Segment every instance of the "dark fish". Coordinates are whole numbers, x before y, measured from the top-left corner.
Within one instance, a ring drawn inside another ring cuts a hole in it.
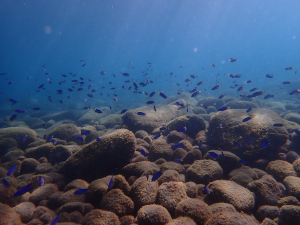
[[[163,172],[159,171],[153,175],[152,180],[153,181],[157,180],[162,174],[162,173]]]
[[[108,186],[108,189],[112,189],[111,188],[113,184],[113,176],[112,176]]]
[[[278,127],[283,127],[283,124],[279,123],[275,123],[274,125],[273,123],[273,126]]]
[[[285,70],[293,70],[295,68],[293,67],[286,67]]]
[[[17,196],[20,196],[24,194],[29,191],[32,187],[32,184],[30,184],[20,189],[16,192],[14,194],[15,198]]]
[[[42,176],[39,176],[39,184],[40,186],[44,185],[44,180]]]
[[[249,91],[252,92],[258,89],[259,88],[253,88]]]
[[[226,59],[231,63],[236,62],[238,60],[236,59],[230,58]]]
[[[93,98],[93,95],[91,94],[87,94],[88,97]]]
[[[18,117],[17,116],[15,113],[14,115],[12,115],[9,119],[10,123],[11,122]]]
[[[84,141],[83,138],[84,137],[77,136],[76,139],[82,142]]]
[[[246,143],[250,144],[250,142],[247,138],[243,137],[242,138]]]
[[[46,142],[50,142],[52,140],[53,136],[51,136],[53,135],[49,136]]]
[[[156,111],[156,108],[154,104],[153,109],[154,107],[154,111]]]
[[[172,145],[171,149],[174,149],[180,147],[184,145],[183,143],[178,143],[174,145]]]
[[[264,148],[269,146],[271,144],[267,143],[262,143],[261,146],[262,147]]]
[[[203,193],[210,194],[210,191],[208,187],[206,185],[203,189]]]
[[[149,98],[153,96],[156,92],[154,91],[149,94]]]
[[[264,92],[262,91],[257,91],[259,92],[255,92],[251,95],[246,96],[248,97],[256,97],[264,94]]]
[[[194,97],[198,95],[201,91],[197,91],[195,92],[190,96],[193,97]]]
[[[143,156],[147,157],[147,156],[146,152],[142,149],[140,151]]]
[[[239,160],[239,164],[240,163],[244,165],[247,163],[243,160]]]
[[[155,139],[156,139],[160,137],[162,135],[159,133],[152,138]]]
[[[290,95],[294,95],[300,93],[299,89],[295,89],[297,90],[293,90],[291,93],[290,91]]]
[[[148,104],[154,104],[156,102],[152,101],[148,101],[144,104],[150,105]]]
[[[219,156],[217,153],[213,152],[209,152],[210,157],[214,159],[214,160],[218,158]]]
[[[266,74],[265,76],[268,78],[273,78],[273,74]]]
[[[24,135],[21,139],[21,142],[24,142],[27,136],[28,135]]]
[[[243,90],[244,86],[245,85],[241,85],[238,89],[237,91],[239,91]]]
[[[201,81],[196,84],[199,85],[200,85],[204,83],[204,81]]]
[[[164,93],[160,92],[158,92],[159,95],[164,98],[168,98],[167,97]]]
[[[206,109],[208,108],[206,105],[202,104],[200,104],[200,106]]]
[[[88,130],[81,130],[81,135],[89,135],[90,133],[90,131]]]
[[[14,165],[8,170],[7,175],[8,176],[12,175],[15,169],[16,169],[16,165]]]
[[[57,94],[62,94],[64,92],[61,90],[56,90]]]
[[[247,80],[246,83],[251,83],[253,81],[251,80]]]
[[[39,107],[34,107],[33,110],[37,110],[35,111],[42,109]]]
[[[137,112],[138,115],[147,115],[143,112]]]
[[[178,129],[177,128],[177,132],[184,132],[188,129],[186,127],[183,127]]]
[[[18,113],[25,113],[26,111],[22,109],[15,109],[11,110],[14,111]]]
[[[248,108],[246,111],[247,113],[253,110],[251,109],[253,108]]]
[[[186,105],[184,103],[180,101],[176,101],[176,104],[184,107]]]
[[[213,64],[210,65],[215,68],[215,65]]]
[[[132,82],[132,83],[137,90],[138,88],[138,87],[136,83],[134,82]]]
[[[300,134],[300,130],[298,129],[296,129],[295,132],[296,134]]]
[[[122,114],[126,112],[127,110],[128,109],[123,109],[120,114]]]
[[[238,147],[242,147],[242,145],[238,142],[234,142],[232,143]]]
[[[86,193],[87,191],[87,189],[79,189],[75,191],[74,194],[78,194],[77,195]]]
[[[12,105],[13,105],[17,103],[17,101],[11,98],[6,99],[12,103]]]
[[[57,223],[59,219],[59,214],[51,223],[50,225],[56,225],[56,223]]]
[[[285,81],[280,84],[286,84],[284,85],[289,84],[292,82],[288,81]]]
[[[222,94],[223,95],[219,96],[219,99],[221,99],[226,95]]]
[[[252,117],[250,116],[248,117],[247,117],[242,120],[242,122],[246,122],[250,120]]]
[[[104,112],[99,109],[94,109],[95,112],[101,114],[99,113],[103,113]]]
[[[182,161],[181,159],[176,159],[173,161],[178,163]]]
[[[202,146],[202,140],[200,140],[199,146],[199,150]]]
[[[189,112],[189,106],[187,104],[187,112]]]
[[[8,181],[3,177],[1,180],[3,184],[7,187],[10,187],[10,185]]]
[[[123,73],[120,75],[128,77],[129,75],[129,73]]]
[[[97,137],[96,141],[101,142],[103,140],[101,138]]]
[[[225,156],[222,150],[221,152],[223,160],[224,158],[225,160]]]
[[[274,95],[273,94],[269,94],[265,96],[264,99],[266,99],[274,97]]]
[[[229,107],[224,107],[226,106],[219,108],[218,111],[224,111],[229,109]]]
[[[162,127],[161,126],[160,131],[166,130],[168,128],[164,127]]]
[[[213,87],[212,90],[216,90],[220,88],[221,86],[222,85],[217,85]]]
[[[236,73],[235,78],[241,78],[242,76],[242,74],[237,74]]]

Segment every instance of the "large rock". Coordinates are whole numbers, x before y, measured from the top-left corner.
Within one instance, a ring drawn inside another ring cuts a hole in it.
[[[297,174],[294,169],[292,164],[282,160],[274,160],[276,161],[271,161],[268,165],[266,169],[267,172],[273,176],[276,180],[281,182],[282,181],[288,176],[297,176]]]
[[[62,124],[56,128],[51,132],[47,135],[50,136],[54,137],[52,138],[57,138],[62,140],[66,140],[67,142],[76,140],[76,136],[81,136],[80,134],[80,130],[76,125],[72,124]]]
[[[182,113],[178,110],[178,106],[172,105],[163,105],[159,106],[156,106],[156,111],[153,110],[153,106],[147,106],[128,111],[122,116],[123,122],[124,124],[128,126],[128,128],[134,132],[138,131],[139,130],[144,130],[149,133],[151,133],[154,129],[159,127],[167,121],[170,121],[172,117],[182,115]],[[145,115],[138,115],[137,112],[143,112],[147,114]]]
[[[13,208],[20,216],[23,223],[27,223],[31,220],[33,219],[33,214],[36,209],[35,205],[31,202],[22,202]]]
[[[87,145],[81,150],[77,152],[68,159],[64,165],[62,169],[63,173],[69,178],[73,179],[80,178],[89,181],[111,174],[118,171],[129,162],[134,153],[135,149],[136,141],[135,137],[133,133],[125,129],[121,129],[116,131],[109,134],[103,136],[101,142],[95,141]]]
[[[287,114],[283,117],[283,118],[289,121],[295,122],[296,123],[300,125],[300,114],[296,113],[289,113]]]
[[[0,203],[0,225],[21,225],[21,223],[19,215],[11,208],[7,205]]]
[[[288,194],[294,196],[299,199],[300,199],[300,178],[298,177],[293,176],[289,176],[284,179],[283,183],[287,190]]]
[[[210,146],[230,151],[243,158],[252,158],[256,159],[268,154],[277,154],[277,150],[284,144],[285,144],[288,138],[288,133],[285,127],[273,126],[273,124],[278,124],[283,123],[283,119],[274,111],[268,109],[258,108],[246,113],[246,110],[236,109],[231,109],[215,113],[211,118],[209,125],[208,140]],[[262,140],[268,140],[269,146],[262,146]],[[251,119],[246,122],[242,122],[244,118],[251,116]],[[238,146],[235,142],[238,142],[242,147]],[[222,128],[220,128],[220,124],[222,124]],[[246,142],[244,138],[248,140]]]
[[[255,204],[255,200],[253,194],[247,189],[232,181],[222,180],[218,180],[211,182],[208,186],[210,193],[207,197],[214,202],[223,202],[231,204],[239,211],[249,212],[253,209]]]
[[[166,208],[163,207],[163,206],[152,204],[153,205],[148,205],[144,206],[138,211],[137,216],[136,218],[139,225],[164,225],[171,221],[173,219],[172,218]]]
[[[109,108],[105,107],[100,107],[99,109],[104,113],[96,113],[94,110],[88,111],[81,116],[77,121],[77,124],[80,126],[82,126],[86,124],[94,124],[94,123],[102,118],[103,118],[110,114],[111,110]]]
[[[95,224],[104,225],[108,224],[111,225],[121,225],[117,215],[112,212],[107,211],[98,209],[94,209],[85,215],[82,224],[85,225],[97,225]]]
[[[29,128],[25,127],[10,127],[8,128],[4,128],[0,129],[0,140],[4,139],[5,138],[11,138],[16,140],[18,144],[19,147],[23,149],[24,148],[29,144],[35,140],[37,136],[37,133],[33,130]],[[24,141],[22,143],[22,138],[26,135],[27,135]]]
[[[56,184],[46,184],[42,186],[41,186],[33,191],[30,196],[30,197],[29,201],[33,202],[37,206],[40,201],[48,199],[48,197],[55,193],[56,192],[60,191],[59,190]]]
[[[253,217],[245,213],[232,212],[227,211],[223,212],[220,212],[214,213],[211,217],[205,224],[206,225],[250,225],[257,225],[261,224]]]
[[[187,180],[192,181],[198,184],[216,180],[221,178],[223,174],[223,171],[218,162],[211,160],[196,160],[187,170],[186,172]]]
[[[41,117],[39,118],[42,119],[44,121],[55,120],[53,121],[70,120],[76,121],[80,115],[81,114],[73,110],[68,110],[70,111],[62,111],[55,113],[48,114]]]

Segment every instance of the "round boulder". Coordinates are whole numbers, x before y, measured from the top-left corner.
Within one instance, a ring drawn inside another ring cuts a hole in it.
[[[121,224],[118,217],[115,213],[103,210],[98,209],[94,209],[85,215],[82,224],[85,225],[97,225],[95,224],[104,225],[108,224],[111,225],[121,225]]]
[[[124,166],[128,164],[135,151],[136,140],[134,135],[132,132],[125,129],[120,129],[108,134],[103,136],[101,142],[95,141],[87,145],[81,150],[80,150],[70,157],[65,163],[62,170],[67,177],[75,179],[78,178],[84,179],[88,181],[91,181],[118,171]]]
[[[156,205],[154,204],[152,205],[148,205],[144,206],[138,211],[136,219],[137,219],[138,225],[164,225],[171,221],[172,219],[167,209],[160,205]]]
[[[281,182],[282,181],[288,176],[297,176],[297,174],[294,169],[292,164],[282,160],[274,160],[276,161],[271,161],[268,165],[266,169],[267,172],[273,176],[276,180]]]

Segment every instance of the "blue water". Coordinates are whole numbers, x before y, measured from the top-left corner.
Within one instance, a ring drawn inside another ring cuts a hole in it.
[[[55,1],[0,1],[0,50],[0,72],[8,74],[0,76],[1,115],[7,118],[12,114],[11,109],[18,108],[30,109],[34,107],[42,107],[45,113],[69,109],[76,110],[88,105],[92,107],[111,106],[117,108],[143,106],[145,101],[149,100],[145,94],[135,94],[133,89],[128,90],[133,81],[137,83],[145,82],[148,77],[154,82],[144,87],[139,86],[139,91],[162,91],[168,96],[176,95],[180,88],[185,92],[194,88],[200,80],[206,82],[197,88],[203,92],[199,96],[218,96],[226,93],[238,98],[241,93],[249,94],[251,88],[256,87],[268,94],[275,94],[274,100],[296,98],[289,96],[290,91],[299,88],[299,83],[300,67],[299,62],[300,32],[298,28],[300,19],[299,11],[300,1],[262,1],[258,0],[246,1],[231,0],[225,1],[197,1],[160,0],[142,1],[77,1],[73,0]],[[72,88],[72,80],[80,77],[84,78],[83,91],[75,92],[81,85],[74,85],[74,92],[68,92],[66,88]],[[239,85],[245,85],[244,92],[239,92],[230,88],[234,81]],[[234,79],[227,77],[228,73],[243,74],[242,78]],[[13,106],[6,98],[13,98],[19,102]],[[217,83],[222,85],[217,91],[210,91]],[[96,93],[91,93],[87,88],[89,84],[93,84],[91,89],[95,89]],[[292,81],[291,85],[279,85],[285,80]],[[164,100],[156,94],[153,99],[158,102]],[[267,79],[264,74],[274,74],[274,79]],[[227,58],[235,58],[238,62],[228,63]],[[55,94],[57,89],[64,90],[62,95]],[[287,72],[284,68],[290,66],[296,68]],[[130,73],[129,77],[120,76],[124,72]],[[189,74],[199,76],[195,79],[190,79]],[[254,81],[250,84],[243,84],[249,79]],[[117,95],[118,101],[113,101],[113,94]],[[84,60],[86,66],[82,67],[80,60]],[[45,90],[37,88],[44,83]],[[88,93],[93,94],[93,98],[86,97]],[[59,86],[58,81],[67,81]],[[100,75],[100,71],[105,71],[106,75]],[[184,82],[184,78],[189,78],[190,82]],[[67,78],[62,77],[61,74],[67,74]],[[51,95],[52,103],[47,99]],[[78,74],[73,77],[69,73]],[[123,83],[129,79],[131,83]],[[127,89],[121,89],[124,84]],[[215,69],[210,64],[215,64]]]

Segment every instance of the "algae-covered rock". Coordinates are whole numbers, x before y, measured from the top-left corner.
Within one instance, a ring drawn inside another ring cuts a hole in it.
[[[132,132],[125,129],[121,129],[116,131],[109,134],[103,136],[101,142],[95,141],[87,145],[81,150],[80,150],[73,155],[67,160],[62,169],[63,173],[69,178],[74,178],[72,179],[80,178],[89,181],[105,176],[118,171],[129,162],[134,153],[135,149],[136,142],[134,134]]]

